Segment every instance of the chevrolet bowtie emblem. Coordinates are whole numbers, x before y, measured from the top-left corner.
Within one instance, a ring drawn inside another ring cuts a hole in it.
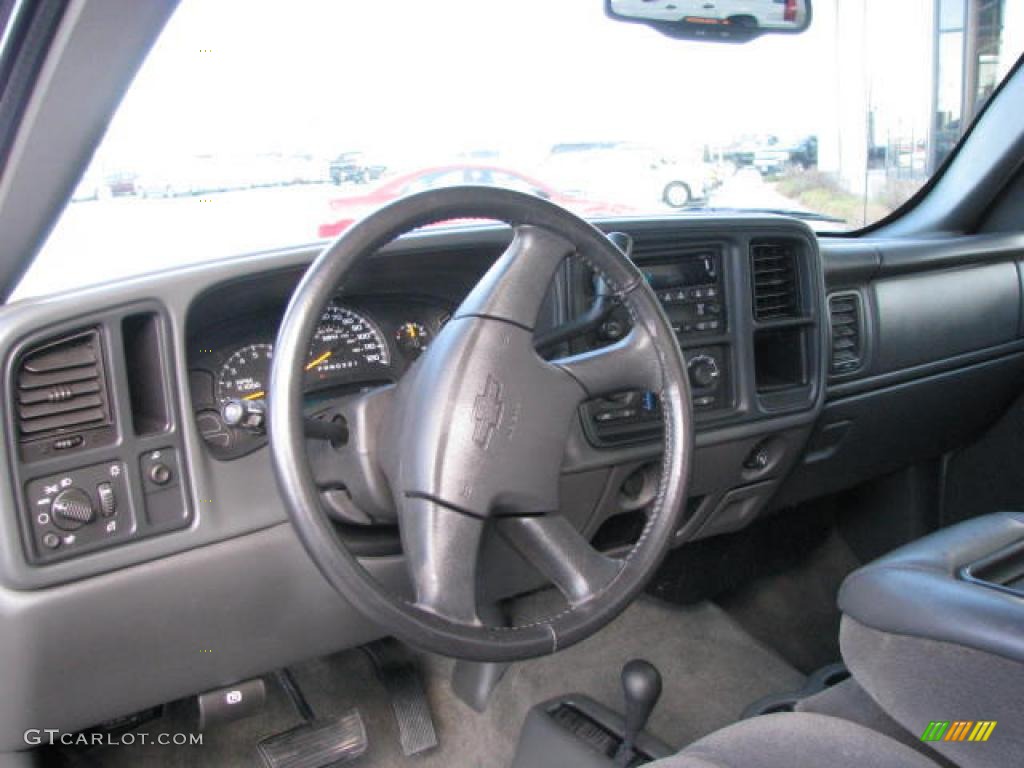
[[[474,442],[482,448],[486,450],[500,422],[504,408],[500,383],[489,373],[484,388],[477,396],[474,403],[473,416],[475,424],[473,436]]]

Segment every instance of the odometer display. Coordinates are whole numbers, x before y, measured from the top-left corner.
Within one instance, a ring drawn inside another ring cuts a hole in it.
[[[342,375],[370,373],[376,369],[384,368],[390,364],[390,356],[388,344],[379,329],[364,316],[350,309],[331,303],[327,308],[314,335],[306,367],[307,375],[317,380]]]

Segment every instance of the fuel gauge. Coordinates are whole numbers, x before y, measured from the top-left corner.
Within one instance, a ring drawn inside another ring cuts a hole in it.
[[[430,335],[425,326],[417,322],[405,322],[396,330],[396,340],[399,347],[404,354],[411,359],[415,359],[426,350],[430,340]]]

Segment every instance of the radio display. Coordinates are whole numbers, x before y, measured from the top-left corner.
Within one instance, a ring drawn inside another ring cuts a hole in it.
[[[643,265],[642,270],[649,284],[654,290],[662,289],[713,284],[717,282],[718,275],[717,264],[717,254],[709,252],[694,253],[669,263]]]

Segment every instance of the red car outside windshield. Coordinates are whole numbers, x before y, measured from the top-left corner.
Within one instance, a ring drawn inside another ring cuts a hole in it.
[[[507,168],[484,165],[449,165],[423,169],[393,178],[367,194],[336,198],[329,203],[332,213],[340,217],[319,225],[318,233],[321,238],[334,238],[365,215],[401,197],[421,191],[463,184],[473,184],[511,189],[536,195],[568,209],[586,218],[597,218],[628,215],[637,212],[629,206],[584,198],[561,192],[538,180]]]

